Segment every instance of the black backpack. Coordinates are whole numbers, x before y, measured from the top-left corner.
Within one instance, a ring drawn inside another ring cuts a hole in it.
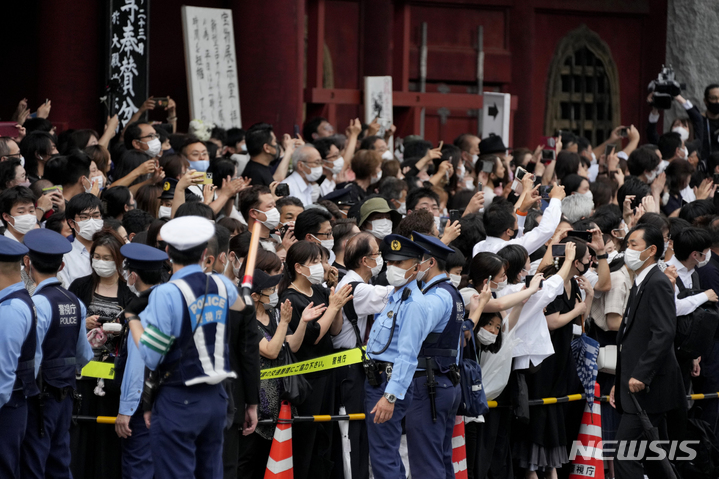
[[[698,307],[695,311],[687,315],[677,316],[677,325],[674,343],[678,360],[695,359],[705,354],[714,342],[714,336],[719,324],[719,312],[716,305],[711,302],[706,302]],[[704,293],[702,289],[698,288],[686,289],[681,279],[677,277],[676,282],[680,292],[677,297],[681,299]],[[700,284],[698,275],[695,270],[692,274],[692,280],[694,287]]]

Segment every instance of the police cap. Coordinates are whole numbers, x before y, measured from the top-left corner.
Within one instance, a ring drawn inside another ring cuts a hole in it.
[[[13,262],[20,261],[24,255],[28,254],[28,248],[23,244],[17,241],[0,235],[0,262]]]
[[[389,261],[401,261],[412,258],[421,259],[424,255],[430,253],[424,247],[403,236],[394,234],[390,234],[385,237],[383,241],[387,247],[384,249],[383,256],[384,260]]]
[[[168,258],[167,254],[159,249],[144,244],[136,243],[130,243],[122,246],[120,250],[121,254],[126,258],[126,265],[128,269],[139,270],[158,270],[162,268],[163,264]]]
[[[162,192],[159,198],[162,199],[174,199],[175,191],[178,180],[174,178],[165,178],[163,183]]]
[[[62,256],[71,251],[72,245],[64,236],[54,231],[44,228],[40,228],[29,231],[24,237],[24,245],[28,248],[31,255],[41,255],[48,258]]]
[[[215,234],[215,224],[211,221],[203,217],[197,216],[183,216],[169,221],[160,229],[160,235],[165,242],[180,251],[185,251],[204,244]]]
[[[448,255],[454,252],[454,250],[443,243],[437,237],[421,234],[413,230],[411,237],[413,241],[426,249],[433,256],[443,261],[447,260]]]

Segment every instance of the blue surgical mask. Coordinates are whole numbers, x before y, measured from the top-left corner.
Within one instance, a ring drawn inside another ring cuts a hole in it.
[[[206,172],[209,166],[210,162],[209,160],[202,160],[198,161],[191,161],[190,164],[190,168],[195,170],[199,172]]]

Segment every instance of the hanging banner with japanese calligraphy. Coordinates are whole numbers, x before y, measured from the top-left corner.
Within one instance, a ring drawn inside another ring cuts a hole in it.
[[[121,125],[126,124],[148,97],[149,22],[149,0],[109,0],[109,59],[107,96],[106,100],[110,116],[118,114]]]
[[[393,105],[392,76],[366,76],[364,79],[364,92],[365,120],[366,124],[371,124],[376,118],[380,126],[377,136],[384,137],[385,133],[393,124]],[[391,138],[388,144],[390,151],[393,151],[393,138]]]
[[[199,119],[224,128],[241,127],[240,105],[232,15],[232,10],[222,9],[182,6],[185,54],[191,119]]]

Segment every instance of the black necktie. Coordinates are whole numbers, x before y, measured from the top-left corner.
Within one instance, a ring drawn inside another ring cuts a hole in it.
[[[625,314],[626,316],[626,322],[629,323],[630,315],[634,308],[635,307],[634,302],[636,298],[639,287],[635,282],[630,291],[629,299],[627,305],[627,309]]]

